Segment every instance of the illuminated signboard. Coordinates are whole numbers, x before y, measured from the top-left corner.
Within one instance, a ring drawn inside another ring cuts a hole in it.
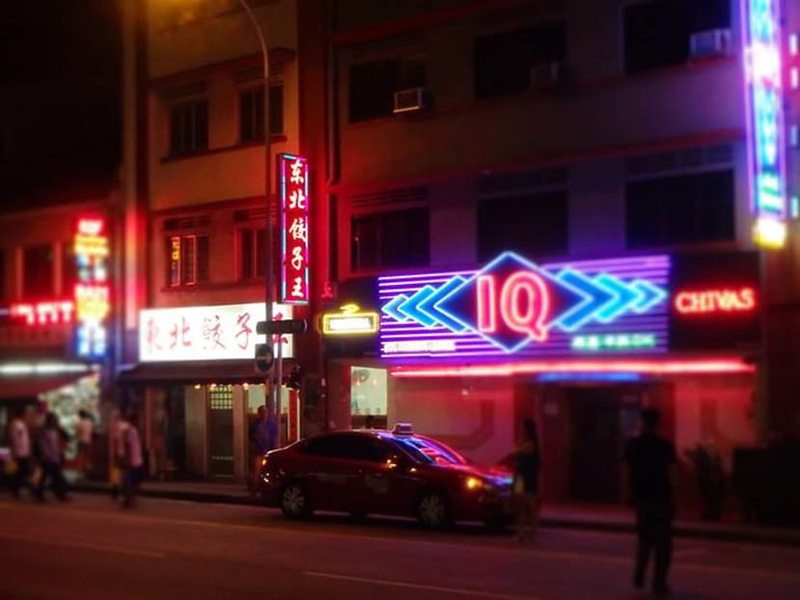
[[[756,307],[756,291],[751,285],[735,288],[717,288],[679,292],[675,297],[674,303],[676,311],[683,315],[706,315],[710,313],[752,312]]]
[[[278,157],[278,165],[281,217],[281,302],[292,304],[307,304],[309,300],[309,196],[308,167],[306,158],[281,153]]]
[[[782,81],[781,31],[780,0],[742,0],[743,10],[742,28],[745,46],[744,59],[748,132],[748,151],[751,203],[752,211],[755,217],[754,237],[758,244],[769,247],[781,247],[785,244],[787,211],[785,139]]]
[[[101,218],[84,218],[79,220],[74,242],[74,252],[76,257],[77,281],[74,288],[77,349],[77,356],[88,358],[99,358],[105,356],[107,349],[107,328],[105,322],[110,310],[109,261],[109,241],[105,231],[106,221]]]
[[[375,312],[362,312],[359,306],[354,304],[349,304],[341,307],[341,312],[337,313],[325,313],[322,317],[322,327],[324,335],[348,335],[373,334],[377,332],[379,328],[379,315]]]
[[[256,335],[256,322],[266,320],[266,306],[262,303],[153,309],[141,309],[139,317],[139,354],[141,362],[221,360],[253,360],[256,343],[263,342],[263,336]],[[292,306],[273,304],[273,319],[292,319]],[[292,336],[282,336],[283,345],[282,356],[290,359],[293,355]]]
[[[75,310],[75,306],[73,300],[57,300],[32,303],[17,303],[10,306],[9,314],[13,318],[22,319],[28,325],[48,325],[67,324],[72,323]]]
[[[567,355],[603,351],[613,353],[637,351],[665,352],[668,345],[668,292],[671,261],[669,256],[634,257],[537,265],[512,252],[506,252],[478,271],[459,271],[378,277],[378,288],[381,311],[380,353],[385,357],[475,357]]]

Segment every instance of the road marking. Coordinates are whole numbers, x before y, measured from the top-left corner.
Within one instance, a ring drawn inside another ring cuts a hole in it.
[[[73,548],[97,551],[100,552],[107,552],[152,558],[164,558],[166,554],[159,552],[121,547],[109,545],[104,545],[43,537],[17,534],[0,533],[0,539],[14,541],[29,542],[27,543]]]
[[[306,571],[302,574],[311,577],[331,579],[392,587],[440,592],[464,596],[486,598],[497,600],[538,600],[537,598],[529,596],[524,596],[487,592],[476,590],[438,586],[399,581],[375,579],[321,572]]]

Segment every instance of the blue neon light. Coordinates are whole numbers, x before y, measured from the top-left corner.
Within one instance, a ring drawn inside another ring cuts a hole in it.
[[[642,380],[642,375],[638,373],[613,372],[609,373],[568,373],[555,372],[551,373],[545,373],[541,374],[536,377],[537,381],[544,383],[551,382],[573,381],[586,382],[634,382]]]

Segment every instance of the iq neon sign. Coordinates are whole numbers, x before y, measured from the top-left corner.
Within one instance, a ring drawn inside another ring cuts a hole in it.
[[[512,252],[505,252],[480,270],[380,277],[378,282],[381,305],[381,353],[385,357],[532,355],[576,354],[581,352],[646,350],[654,353],[667,349],[667,288],[671,263],[668,256],[639,257],[537,265]],[[582,340],[603,340],[602,348],[590,341],[585,343],[574,341],[577,334],[586,335]]]
[[[754,238],[758,244],[768,247],[781,247],[785,244],[787,212],[785,138],[782,83],[782,76],[780,0],[742,0],[742,24],[744,45],[745,93],[748,129],[748,153],[752,211],[755,217]]]

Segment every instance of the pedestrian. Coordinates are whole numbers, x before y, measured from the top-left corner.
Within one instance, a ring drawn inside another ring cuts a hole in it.
[[[375,428],[375,420],[373,415],[367,415],[365,419],[364,429],[371,430]]]
[[[118,470],[119,488],[115,491],[112,486],[112,496],[115,497],[121,491],[123,508],[135,506],[137,493],[143,476],[142,472],[144,463],[141,442],[138,427],[138,414],[133,410],[128,410],[116,423],[113,439],[114,466]]]
[[[673,482],[676,457],[674,445],[657,434],[661,414],[657,409],[649,408],[642,411],[641,418],[642,432],[630,441],[624,454],[628,467],[631,498],[636,512],[636,525],[638,541],[633,580],[634,586],[640,589],[644,587],[646,573],[651,554],[655,554],[654,573],[652,583],[652,592],[657,595],[666,595],[670,591],[667,582],[672,550],[672,523],[674,515]]]
[[[514,471],[513,488],[515,507],[517,514],[517,529],[519,543],[525,543],[528,538],[533,539],[538,528],[539,512],[539,483],[541,468],[541,458],[537,432],[535,422],[531,419],[524,419],[521,438],[512,457]]]
[[[92,460],[91,453],[94,422],[92,416],[88,411],[81,409],[79,412],[79,418],[76,429],[76,434],[78,445],[78,466],[85,477],[92,468]]]
[[[12,495],[18,499],[21,487],[27,487],[32,494],[36,496],[36,490],[31,483],[32,467],[32,451],[30,434],[26,420],[28,411],[25,406],[17,409],[16,413],[9,426],[9,432],[11,456],[15,464],[15,469],[10,481]]]
[[[265,454],[276,447],[277,425],[267,405],[260,405],[257,410],[257,417],[250,429],[250,445],[252,456],[252,460],[253,470],[251,480],[251,493],[256,493],[258,489],[257,483],[262,459]]]
[[[62,501],[68,500],[68,485],[63,473],[62,433],[57,416],[53,412],[48,412],[45,417],[44,425],[38,431],[37,441],[42,472],[37,488],[37,496],[40,500],[44,500],[44,493],[48,483],[57,498]]]

